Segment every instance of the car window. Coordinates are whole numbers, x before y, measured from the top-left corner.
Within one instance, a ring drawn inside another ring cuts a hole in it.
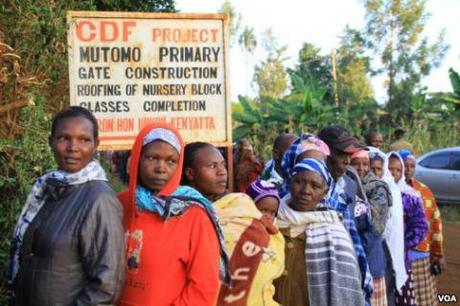
[[[453,170],[460,170],[460,152],[453,152],[452,156],[451,157],[451,164],[450,168]]]
[[[432,169],[449,169],[450,167],[450,153],[448,152],[442,152],[444,153],[440,153],[434,154],[424,159],[420,164],[421,166]]]

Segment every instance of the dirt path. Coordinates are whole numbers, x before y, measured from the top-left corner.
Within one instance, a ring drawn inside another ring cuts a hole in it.
[[[444,241],[445,255],[447,263],[447,267],[445,271],[437,279],[438,289],[438,293],[456,294],[458,300],[460,297],[460,222],[443,222],[444,230]]]

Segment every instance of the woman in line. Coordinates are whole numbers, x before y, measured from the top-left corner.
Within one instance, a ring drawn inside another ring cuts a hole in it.
[[[291,173],[292,178],[289,187],[289,192],[281,201],[278,216],[278,224],[282,233],[286,240],[286,271],[281,278],[275,281],[276,293],[275,298],[280,304],[296,306],[309,305],[364,305],[365,301],[361,288],[361,277],[357,260],[351,240],[338,212],[329,209],[326,204],[328,190],[333,187],[334,182],[324,163],[314,159],[307,158],[296,164]]]
[[[127,306],[140,305],[215,305],[219,287],[219,272],[224,281],[228,282],[227,259],[223,246],[223,239],[214,210],[197,191],[189,187],[180,187],[184,150],[182,139],[176,130],[166,125],[151,124],[145,127],[137,136],[131,153],[129,189],[119,195],[125,211],[124,223],[127,239],[126,279],[119,305]]]
[[[262,214],[256,207],[250,197],[242,193],[228,193],[226,189],[227,183],[227,172],[225,162],[221,154],[216,147],[208,143],[197,142],[186,145],[185,153],[183,183],[194,187],[213,203],[223,229],[227,249],[231,255],[230,266],[232,277],[232,282],[231,286],[223,284],[220,290],[217,305],[277,305],[273,300],[274,288],[272,284],[273,280],[282,274],[284,266],[284,241],[278,230],[274,227],[272,222],[262,218]]]
[[[387,293],[387,301],[388,305],[392,306],[396,304],[395,297],[396,299],[395,291],[401,292],[402,288],[406,282],[408,278],[405,265],[404,240],[404,223],[402,197],[401,193],[395,181],[388,168],[388,156],[380,150],[374,147],[369,147],[370,167],[375,176],[382,179],[387,185],[391,193],[391,201],[392,205],[389,209],[388,217],[383,234],[385,250],[385,253],[388,260],[385,278],[385,282]]]
[[[428,234],[425,238],[415,249],[410,251],[409,256],[412,262],[412,270],[415,288],[416,300],[418,306],[427,306],[436,305],[437,301],[436,282],[434,276],[440,274],[445,264],[443,253],[443,245],[442,224],[440,212],[435,199],[429,187],[414,178],[416,163],[416,158],[410,151],[404,150],[399,153],[404,160],[406,183],[414,189],[423,201],[425,213],[429,226]]]
[[[367,230],[367,210],[350,209],[357,208],[356,201],[350,197],[345,196],[345,192],[339,192],[339,184],[333,183],[334,187],[329,190],[330,196],[327,197],[327,203],[328,207],[337,211],[343,216],[345,225],[350,234],[358,261],[361,273],[363,294],[366,298],[367,305],[370,303],[370,297],[372,290],[372,279],[361,239],[361,234],[358,230],[357,225],[357,221],[366,221],[359,223],[361,230]],[[279,187],[280,197],[286,195],[291,177],[292,170],[296,163],[306,158],[311,158],[326,162],[331,156],[331,152],[328,144],[319,138],[311,134],[305,133],[300,136],[289,148],[283,157],[282,166],[285,179],[284,184]],[[343,164],[339,160],[339,158],[333,157],[335,165]],[[344,154],[339,154],[342,156],[340,159],[343,159]],[[355,215],[355,211],[360,213]],[[332,143],[339,139],[335,139]]]
[[[59,169],[39,177],[33,186],[15,227],[12,248],[10,279],[15,295],[13,304],[18,306],[85,305],[114,304],[117,300],[121,289],[123,277],[123,264],[124,238],[122,224],[122,210],[120,204],[108,183],[104,171],[98,162],[94,159],[99,141],[97,121],[89,111],[80,107],[73,106],[58,113],[53,120],[49,142]]]
[[[351,158],[351,166],[355,168],[360,178],[364,191],[365,197],[370,204],[372,222],[374,230],[365,238],[367,246],[367,257],[370,269],[373,279],[373,286],[374,290],[371,299],[371,305],[375,306],[380,305],[387,305],[386,289],[385,282],[385,273],[387,261],[383,243],[383,233],[387,222],[389,206],[391,208],[391,193],[387,184],[375,175],[370,169],[370,160],[368,151],[361,150],[353,154]]]
[[[416,305],[415,289],[414,288],[411,263],[409,256],[410,251],[414,249],[424,238],[428,230],[428,226],[423,208],[423,205],[421,199],[412,187],[411,187],[406,184],[404,172],[405,171],[403,161],[399,153],[395,152],[388,153],[389,160],[388,167],[402,195],[404,221],[405,261],[406,270],[408,275],[408,279],[402,289],[402,293],[396,292],[396,305]]]

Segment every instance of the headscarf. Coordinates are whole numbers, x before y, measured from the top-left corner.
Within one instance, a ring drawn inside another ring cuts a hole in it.
[[[171,131],[167,129],[163,128],[157,128],[151,130],[148,133],[144,138],[143,143],[143,147],[150,143],[151,143],[156,140],[161,140],[168,143],[169,144],[180,154],[182,149],[181,144],[181,143],[176,135]]]
[[[183,165],[184,145],[182,138],[176,129],[166,124],[152,124],[145,126],[139,133],[132,148],[132,159],[130,165],[130,175],[128,195],[130,206],[127,210],[125,218],[125,226],[132,233],[135,220],[134,215],[137,209],[156,213],[164,220],[184,214],[190,207],[195,205],[201,207],[206,213],[212,222],[217,235],[220,247],[220,276],[224,283],[230,283],[229,261],[225,246],[223,234],[215,211],[211,202],[202,196],[199,192],[192,188],[187,186],[179,186],[181,179],[182,169]],[[179,160],[177,168],[170,179],[158,193],[154,194],[149,190],[138,184],[139,158],[143,147],[157,140],[161,140],[169,144],[179,152]]]
[[[61,170],[56,170],[39,177],[32,187],[31,192],[29,193],[14,230],[13,239],[11,245],[10,274],[10,282],[13,282],[19,270],[19,259],[24,235],[28,227],[39,212],[50,196],[48,190],[49,185],[58,183],[60,185],[64,186],[79,185],[90,181],[97,180],[107,181],[105,173],[98,161],[92,159],[84,168],[77,172],[71,173]]]
[[[320,152],[326,157],[330,155],[330,150],[326,143],[317,137],[311,134],[304,133],[290,146],[283,156],[281,163],[281,167],[283,172],[284,180],[283,184],[279,188],[280,196],[282,197],[288,193],[288,188],[292,175],[292,171],[298,160],[299,155],[307,151],[311,150]]]
[[[331,187],[333,183],[333,179],[329,171],[324,163],[324,162],[314,159],[310,158],[306,158],[301,161],[294,166],[291,177],[292,177],[298,173],[308,171],[316,173],[322,177],[325,181],[328,188],[330,188]]]
[[[369,154],[372,159],[378,157],[383,160],[383,174],[382,178],[387,184],[390,190],[392,198],[392,205],[389,209],[389,214],[383,235],[387,244],[392,261],[393,270],[395,271],[395,280],[397,289],[400,290],[405,283],[408,277],[405,266],[404,243],[404,232],[403,209],[402,198],[401,193],[395,181],[388,168],[388,156],[383,152],[377,148],[370,146],[369,149]]]
[[[158,213],[158,214],[166,219],[168,216],[164,215],[169,213],[167,211],[170,206],[166,207],[164,202],[161,198],[154,195],[146,188],[138,184],[136,190],[136,203],[137,207],[141,210],[145,210]],[[160,140],[167,143],[173,147],[178,153],[181,159],[183,159],[183,154],[180,153],[183,149],[183,143],[179,140],[179,136],[170,130],[165,128],[153,128],[143,137],[142,147],[144,147],[151,143],[155,141]],[[178,168],[173,176],[174,177],[181,168]],[[178,176],[181,177],[181,170]],[[177,189],[173,192],[176,193]]]
[[[272,197],[278,200],[279,203],[280,199],[280,198],[277,190],[275,185],[272,183],[268,181],[261,180],[257,180],[253,182],[252,182],[248,188],[247,188],[245,193],[250,196],[253,200],[256,205],[261,199],[268,197]]]
[[[401,192],[406,193],[412,196],[419,198],[419,196],[417,192],[410,186],[406,183],[405,172],[405,167],[404,162],[401,156],[398,152],[394,151],[387,153],[389,159],[393,156],[397,158],[401,164],[402,169],[402,173],[401,177],[398,182],[396,182],[397,185]]]
[[[412,160],[416,161],[416,158],[410,150],[401,150],[400,149],[399,154],[403,160],[404,162],[407,159],[414,159]]]

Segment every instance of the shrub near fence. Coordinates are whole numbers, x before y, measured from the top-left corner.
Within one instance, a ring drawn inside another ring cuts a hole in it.
[[[0,206],[2,209],[0,216],[0,232],[3,234],[0,239],[0,262],[2,266],[2,272],[7,271],[9,255],[9,246],[12,235],[12,231],[17,217],[21,209],[33,183],[39,176],[56,167],[48,143],[48,137],[50,129],[50,118],[44,113],[42,100],[37,98],[35,107],[27,107],[22,109],[16,122],[17,128],[21,130],[13,140],[0,139]],[[6,293],[6,276],[4,272],[0,280],[0,305],[4,305],[4,301]]]

